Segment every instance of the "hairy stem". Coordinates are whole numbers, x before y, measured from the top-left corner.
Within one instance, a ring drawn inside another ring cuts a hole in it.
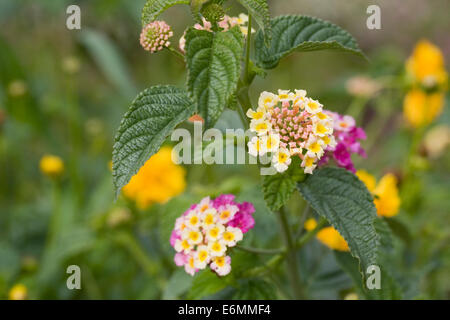
[[[249,70],[250,64],[250,59],[251,43],[251,39],[252,35],[251,30],[252,22],[252,18],[251,14],[248,14],[248,27],[246,43],[245,62],[245,73],[244,80],[247,85],[249,85],[251,80],[250,79],[250,74]]]
[[[282,207],[277,215],[279,219],[280,224],[282,231],[283,238],[285,242],[287,249],[287,254],[286,259],[288,271],[293,293],[295,299],[302,299],[304,296],[303,290],[301,286],[301,282],[299,272],[299,268],[297,258],[297,254],[295,245],[289,225],[286,213],[283,207]]]
[[[185,56],[179,51],[170,46],[165,48],[169,50],[169,52],[170,52],[175,56],[180,59],[184,64],[185,60]]]

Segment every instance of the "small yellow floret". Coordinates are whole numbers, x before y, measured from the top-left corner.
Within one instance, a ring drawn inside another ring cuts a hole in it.
[[[40,163],[40,168],[41,172],[48,176],[52,178],[59,177],[57,176],[61,175],[64,170],[64,163],[62,159],[57,156],[51,155],[45,155],[41,158]]]

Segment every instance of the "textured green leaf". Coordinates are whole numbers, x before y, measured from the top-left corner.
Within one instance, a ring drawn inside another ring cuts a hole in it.
[[[272,28],[272,40],[269,47],[265,46],[263,33],[259,31],[256,36],[255,41],[255,58],[258,65],[266,69],[271,69],[277,66],[280,59],[295,51],[300,51],[304,52],[330,49],[340,51],[349,52],[364,57],[364,55],[358,46],[355,39],[346,31],[331,23],[316,18],[305,16],[280,16],[271,20]]]
[[[144,26],[154,20],[163,12],[169,8],[177,4],[184,4],[189,5],[190,1],[188,0],[147,0],[147,1],[142,10],[142,19],[141,17],[142,25]]]
[[[351,256],[351,254],[347,252],[338,251],[334,250],[333,252],[337,262],[344,272],[348,274],[353,282],[356,293],[361,297],[367,298],[367,294],[364,283],[363,279],[361,278],[361,274],[359,268],[359,264],[357,259]]]
[[[380,266],[381,276],[381,289],[376,289],[370,290],[366,288],[364,281],[361,280],[357,259],[353,258],[349,253],[341,252],[334,252],[336,259],[341,267],[351,278],[359,295],[371,300],[388,299],[401,299],[403,295],[399,284],[399,280],[402,280],[400,275],[396,274],[396,268],[393,264],[394,259],[393,236],[386,222],[383,218],[379,218],[374,221],[374,225],[380,240],[376,265]]]
[[[288,201],[295,189],[296,183],[300,181],[304,176],[299,164],[293,164],[283,173],[278,173],[274,175],[267,175],[263,176],[263,182],[262,184],[263,188],[264,198],[268,207],[273,211],[277,210]]]
[[[195,112],[195,105],[188,96],[185,90],[170,86],[156,86],[145,90],[138,95],[125,115],[122,120],[116,135],[113,150],[113,178],[117,196],[121,189],[150,157],[157,152],[165,139],[178,124],[185,120]]]
[[[399,282],[403,277],[397,271],[398,267],[395,264],[396,256],[395,258],[394,240],[392,232],[388,224],[384,218],[377,218],[374,223],[375,228],[380,240],[379,244],[377,260],[377,264],[380,268],[381,272],[381,290],[369,290],[369,298],[374,299],[402,299],[403,294]]]
[[[238,0],[249,12],[256,21],[260,27],[264,35],[266,44],[269,44],[272,36],[270,16],[267,0]]]
[[[197,102],[199,114],[205,119],[205,127],[211,127],[217,120],[235,91],[240,74],[240,61],[243,50],[243,35],[238,27],[235,27],[225,32],[211,32],[189,28],[186,34],[186,56],[188,71],[188,79],[187,84],[190,95]]]
[[[379,240],[374,224],[374,219],[377,219],[376,209],[373,203],[373,198],[363,183],[353,173],[341,168],[325,168],[317,170],[310,176],[302,182],[298,184],[298,188],[303,196],[317,213],[326,218],[332,225],[344,238],[348,244],[352,255],[358,258],[361,265],[361,269],[365,272],[369,265],[376,264],[377,260],[377,251]]]

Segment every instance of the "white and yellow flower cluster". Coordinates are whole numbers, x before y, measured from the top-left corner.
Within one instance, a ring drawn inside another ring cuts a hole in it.
[[[323,110],[323,106],[316,100],[306,97],[306,90],[296,90],[292,92],[288,90],[279,90],[277,94],[266,92],[261,93],[256,111],[251,109],[247,110],[247,116],[251,119],[250,130],[257,134],[248,142],[249,152],[252,156],[261,156],[271,152],[273,165],[278,172],[284,172],[290,166],[293,156],[298,156],[302,161],[301,165],[306,173],[312,174],[317,165],[318,160],[322,157],[327,146],[335,147],[336,143],[333,134],[333,119]]]
[[[243,237],[243,233],[240,228],[229,225],[239,210],[239,206],[229,203],[218,206],[214,206],[213,201],[208,197],[202,200],[199,204],[185,212],[185,214],[176,220],[175,228],[172,233],[171,240],[171,244],[177,252],[175,259],[175,263],[179,266],[184,266],[187,273],[192,275],[197,271],[205,268],[209,265],[211,269],[221,276],[227,275],[231,270],[231,258],[226,255],[228,248],[235,246],[237,242],[241,241]]]

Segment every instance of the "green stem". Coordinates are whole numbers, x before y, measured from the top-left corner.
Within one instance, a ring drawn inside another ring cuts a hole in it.
[[[252,34],[251,32],[252,28],[252,18],[251,14],[248,14],[248,27],[246,43],[245,62],[245,73],[244,80],[247,85],[247,87],[250,83],[250,74],[249,70],[250,62],[251,40]]]
[[[83,203],[83,185],[79,170],[79,158],[81,147],[81,139],[82,135],[80,127],[80,110],[77,94],[77,85],[76,81],[73,77],[69,77],[66,82],[66,86],[67,102],[69,106],[69,116],[68,123],[70,142],[71,142],[70,155],[69,168],[71,181],[76,197],[78,207]]]
[[[239,103],[237,112],[238,112],[239,115],[244,128],[244,129],[248,129],[249,127],[249,125],[248,120],[241,104]]]
[[[244,114],[246,114],[246,113],[249,108],[250,110],[252,106],[248,91],[248,86],[244,86],[246,87],[243,87],[239,90],[237,95],[238,101],[240,105],[242,108]]]
[[[249,121],[246,117],[246,113],[252,106],[251,101],[249,95],[249,87],[254,78],[250,76],[250,62],[251,42],[252,36],[251,32],[252,18],[249,13],[248,28],[246,43],[245,57],[244,66],[244,70],[238,85],[237,94],[237,98],[240,106],[240,110],[238,110],[240,116],[245,128],[248,129],[249,125]]]
[[[285,252],[285,249],[280,248],[278,249],[270,249],[256,248],[241,246],[236,246],[236,248],[242,250],[242,251],[246,251],[251,253],[260,254],[269,254],[267,255],[279,254]]]
[[[302,232],[304,229],[304,224],[308,216],[310,211],[310,207],[309,203],[306,203],[305,207],[302,213],[302,215],[299,222],[298,229],[297,233],[295,235],[295,239],[297,239],[301,234],[302,236]]]
[[[155,279],[160,287],[164,287],[164,280],[160,277],[158,277],[159,270],[159,266],[155,262],[150,259],[144,250],[141,246],[132,235],[126,232],[120,232],[114,239],[125,248],[136,261],[139,266],[151,277]]]
[[[285,254],[286,253],[282,253],[274,256],[265,263],[264,265],[246,270],[242,275],[244,277],[253,277],[260,276],[268,272],[269,272],[277,266],[283,261]]]
[[[295,244],[296,248],[300,248],[306,244],[308,242],[328,223],[326,219],[325,218],[321,218],[318,223],[316,227],[312,230],[303,235]]]
[[[49,248],[55,240],[57,235],[58,231],[60,216],[60,198],[61,193],[59,180],[55,179],[56,180],[52,180],[52,210],[51,215],[49,221],[48,230],[45,245],[44,252],[47,252]]]
[[[290,280],[295,299],[303,299],[304,295],[300,280],[299,269],[297,258],[297,254],[296,249],[292,235],[289,225],[286,213],[283,207],[282,207],[277,215],[279,219],[280,224],[282,231],[283,238],[285,242],[287,249],[287,260],[288,273]]]
[[[179,51],[170,46],[165,48],[169,50],[169,52],[170,52],[175,56],[180,59],[184,64],[185,60],[185,56]]]
[[[368,97],[355,97],[352,102],[347,109],[346,114],[353,116],[354,118],[358,120],[360,114],[369,99]]]

